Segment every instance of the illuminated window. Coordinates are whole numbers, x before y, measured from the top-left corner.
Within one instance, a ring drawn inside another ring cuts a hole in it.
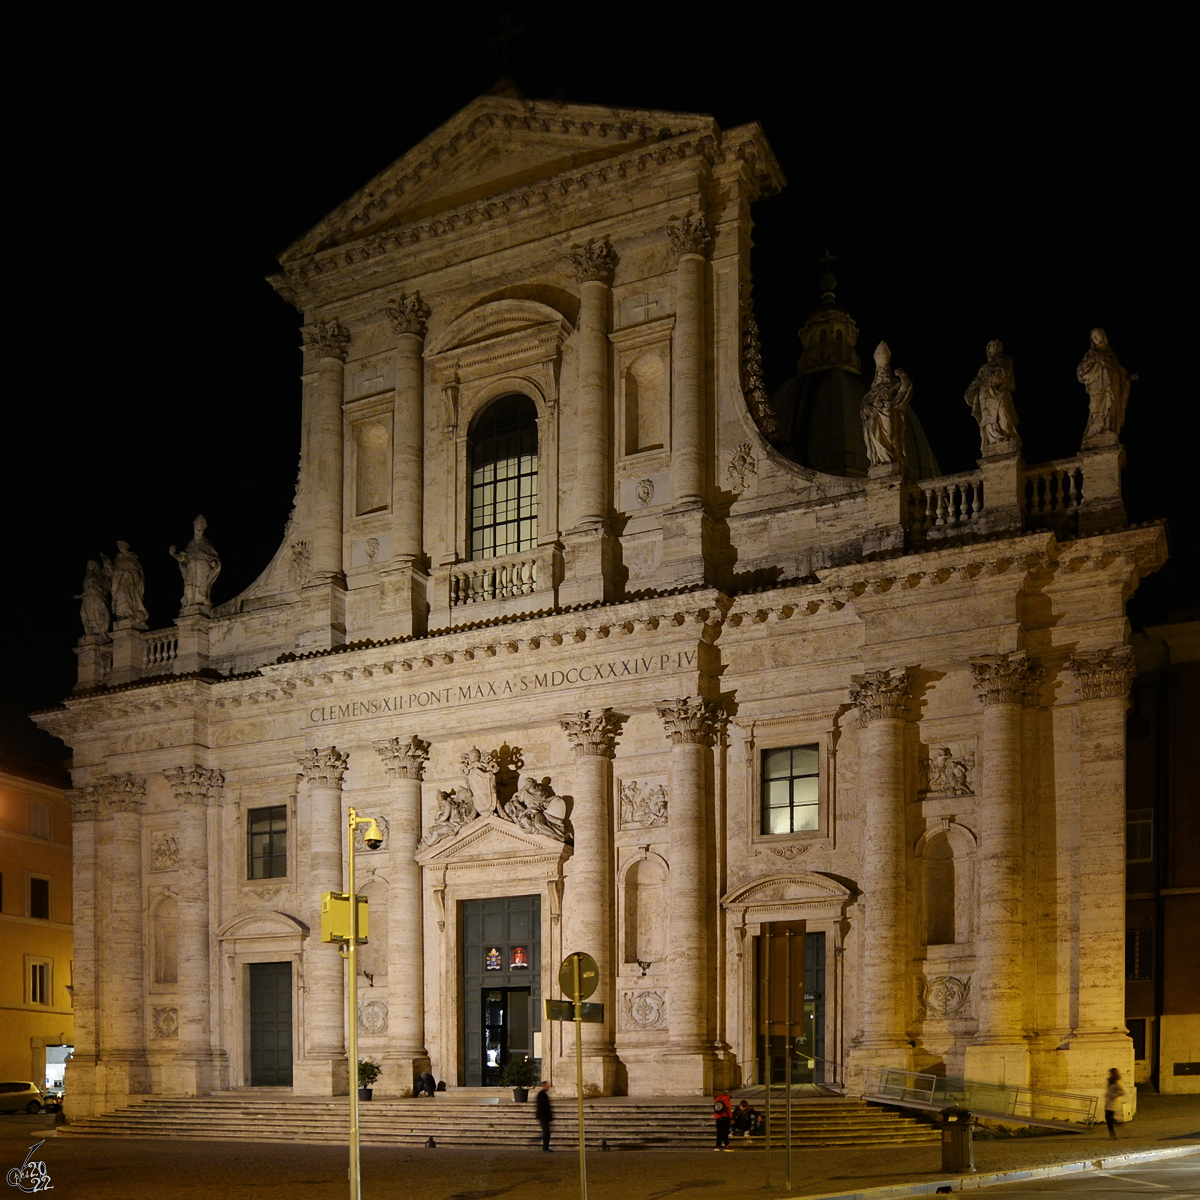
[[[527,396],[513,395],[498,399],[483,412],[472,430],[470,446],[471,494],[470,558],[474,560],[499,557],[534,548],[537,542],[538,476],[538,430],[535,404]]]
[[[820,827],[819,766],[819,746],[814,744],[764,750],[762,757],[762,809],[761,832],[765,834],[784,834],[800,832],[817,832]]]
[[[248,875],[249,879],[281,878],[287,876],[287,805],[250,809],[248,813]]]

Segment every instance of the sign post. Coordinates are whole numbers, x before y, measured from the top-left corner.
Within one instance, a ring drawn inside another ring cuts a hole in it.
[[[577,1090],[581,1200],[587,1200],[586,1154],[585,1137],[582,1040],[581,1034],[583,1022],[603,1022],[603,1006],[599,1004],[586,1004],[582,1003],[595,992],[599,982],[598,966],[592,956],[578,951],[569,955],[562,963],[559,973],[560,988],[572,1003],[572,1018],[575,1028],[576,1072]],[[547,1000],[545,1013],[549,1019],[564,1019],[566,1014],[551,1007],[562,1003]]]

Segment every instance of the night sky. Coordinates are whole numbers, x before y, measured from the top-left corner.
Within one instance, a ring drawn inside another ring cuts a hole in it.
[[[725,127],[760,120],[790,182],[783,193],[756,206],[755,297],[771,389],[794,372],[798,327],[818,301],[819,253],[833,247],[839,299],[859,321],[863,363],[881,337],[916,383],[914,404],[945,473],[974,467],[979,435],[961,395],[996,336],[1015,360],[1017,408],[1029,463],[1075,454],[1086,418],[1086,396],[1073,375],[1093,326],[1103,325],[1126,368],[1138,373],[1124,434],[1130,519],[1169,518],[1173,561],[1143,585],[1130,610],[1136,627],[1197,606],[1197,492],[1194,304],[1194,131],[1185,124],[1191,72],[1148,15],[1069,23],[1045,5],[1035,23],[968,23],[994,7],[925,6],[892,6],[905,19],[830,15],[809,7],[726,7],[724,19],[692,7],[585,6],[592,19],[514,15],[507,62],[497,14],[473,24],[474,5],[411,18],[412,6],[276,6],[280,27],[223,16],[220,6],[180,6],[31,17],[13,39],[27,88],[10,114],[9,327],[4,486],[9,528],[2,600],[6,643],[0,689],[0,751],[54,758],[55,742],[33,733],[21,713],[55,704],[72,686],[84,562],[126,538],[144,562],[152,629],[177,616],[181,581],[167,546],[187,542],[199,511],[225,564],[214,599],[224,601],[251,583],[276,549],[291,505],[299,447],[299,316],[263,282],[283,248],[508,70],[529,97],[710,113]]]

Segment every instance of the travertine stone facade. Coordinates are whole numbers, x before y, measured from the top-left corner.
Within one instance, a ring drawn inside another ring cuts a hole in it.
[[[380,1092],[402,1095],[426,1066],[454,1086],[483,1081],[509,1051],[538,1052],[557,1087],[573,1087],[571,1030],[538,1020],[564,955],[583,949],[599,962],[605,1019],[583,1031],[587,1087],[602,1092],[690,1093],[760,1078],[755,940],[764,922],[803,922],[819,995],[811,1051],[825,1077],[858,1088],[870,1067],[905,1066],[1094,1093],[1108,1068],[1132,1063],[1122,1023],[1122,714],[1129,673],[1124,600],[1165,557],[1163,529],[1125,523],[1115,435],[1076,459],[1027,467],[1015,437],[981,457],[978,473],[914,480],[883,460],[867,474],[824,475],[785,455],[763,386],[749,292],[750,206],[785,182],[758,126],[722,130],[708,117],[489,98],[475,101],[284,253],[274,284],[304,319],[303,450],[295,507],[278,552],[242,595],[156,631],[126,616],[110,634],[102,600],[92,594],[76,693],[40,721],[75,749],[78,1049],[67,1088],[74,1112],[101,1111],[143,1092],[199,1092],[288,1079],[296,1092],[338,1094],[348,1086],[341,958],[318,938],[321,892],[345,890],[346,808],[379,820],[384,843],[356,850],[359,890],[371,900],[371,941],[362,949],[357,1016],[362,1054],[384,1063]],[[511,501],[517,511],[501,545],[472,540]],[[819,333],[854,323],[815,317],[805,355],[822,353]],[[486,1015],[528,1003],[529,1032]],[[511,467],[511,494],[491,487]]]

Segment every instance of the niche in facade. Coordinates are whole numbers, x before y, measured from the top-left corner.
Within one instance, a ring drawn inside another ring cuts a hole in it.
[[[655,855],[636,860],[626,871],[624,879],[624,962],[635,963],[639,960],[652,962],[662,960],[665,950],[665,931],[663,925],[667,908],[667,871],[663,860]]]
[[[371,420],[356,424],[354,432],[355,458],[355,514],[360,515],[386,510],[389,504],[391,471],[390,432],[384,420]]]
[[[167,895],[155,906],[152,924],[153,960],[153,980],[155,985],[176,985],[178,974],[178,905],[175,896]]]
[[[919,854],[922,866],[925,927],[925,943],[930,946],[968,943],[971,937],[970,905],[973,883],[974,838],[960,825],[952,823],[948,829],[930,833],[924,840]]]
[[[662,354],[651,348],[640,355],[625,368],[624,380],[625,455],[633,454],[651,450],[662,449],[665,444],[669,401],[668,379]]]

